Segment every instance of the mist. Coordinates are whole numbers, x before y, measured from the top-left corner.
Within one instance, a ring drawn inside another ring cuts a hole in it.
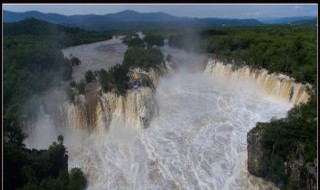
[[[147,187],[154,189],[168,188],[173,189],[256,189],[275,188],[270,184],[249,175],[245,167],[246,153],[246,133],[254,126],[257,121],[267,121],[273,117],[284,117],[289,105],[273,101],[256,93],[260,89],[244,91],[244,87],[249,84],[243,84],[241,91],[233,89],[232,85],[228,87],[223,81],[217,81],[209,75],[198,70],[193,70],[195,62],[190,61],[189,63],[182,63],[177,73],[161,78],[157,87],[155,95],[156,101],[159,106],[159,115],[152,120],[149,129],[138,129],[115,119],[111,124],[109,132],[89,135],[86,140],[79,142],[78,149],[69,148],[70,160],[70,167],[82,167],[89,180],[89,189],[113,188],[122,189],[143,189]],[[238,81],[231,81],[236,85]]]
[[[273,99],[259,86],[252,81],[245,77],[240,80],[235,77],[230,77],[222,73],[214,75],[205,70],[209,57],[190,51],[186,51],[164,45],[161,49],[165,57],[172,54],[172,61],[177,67],[173,73],[161,76],[155,90],[154,96],[159,112],[152,120],[148,129],[134,127],[134,122],[128,121],[116,113],[113,113],[110,125],[105,130],[83,130],[67,124],[65,113],[61,110],[67,105],[64,93],[61,89],[52,89],[43,96],[39,111],[26,143],[27,147],[34,148],[47,148],[59,134],[64,134],[65,142],[69,156],[69,168],[80,167],[88,179],[88,190],[99,189],[143,189],[147,187],[153,189],[276,189],[272,184],[252,176],[247,172],[246,163],[247,156],[246,141],[247,132],[255,126],[256,122],[267,122],[273,117],[280,118],[285,116],[287,111],[292,105],[282,101]],[[72,51],[77,51],[76,46]],[[82,51],[87,47],[81,47]],[[91,51],[97,51],[96,47]]]

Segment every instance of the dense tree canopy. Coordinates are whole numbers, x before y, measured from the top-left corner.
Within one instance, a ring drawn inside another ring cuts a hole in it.
[[[21,147],[16,143],[9,141],[4,144],[4,171],[4,189],[11,189],[32,190],[36,189],[45,190],[51,189],[54,190],[58,189],[65,190],[71,189],[76,190],[82,190],[87,186],[87,182],[81,170],[76,168],[71,169],[70,175],[68,172],[68,164],[67,166],[68,157],[66,149],[63,143],[63,137],[60,135],[54,143],[46,150],[31,150]]]
[[[265,68],[271,72],[278,72],[285,73],[295,78],[297,81],[313,83],[316,81],[317,69],[317,61],[316,57],[317,53],[317,45],[316,26],[264,26],[262,27],[253,27],[245,28],[241,27],[233,28],[220,28],[205,30],[200,32],[196,35],[192,33],[181,35],[176,35],[169,37],[169,45],[190,50],[190,44],[199,42],[199,46],[198,51],[208,53],[214,53],[220,59],[229,61],[231,63],[232,59],[236,65],[240,65],[245,64],[255,68]]]
[[[147,33],[144,38],[145,43],[146,41],[147,46],[152,47],[154,45],[159,47],[164,45],[164,38],[160,35],[156,35],[151,33]]]
[[[125,65],[136,67],[140,67],[140,68],[148,70],[149,69],[155,67],[161,63],[162,63],[164,57],[162,53],[159,49],[155,48],[149,48],[145,49],[137,48],[129,48],[125,53],[123,63]]]
[[[138,34],[134,33],[130,33],[126,35],[122,40],[123,43],[125,44],[129,47],[135,47],[144,48],[145,46],[145,42],[140,38]]]
[[[101,85],[104,92],[115,90],[116,93],[120,95],[124,95],[126,91],[127,87],[127,81],[129,80],[126,75],[129,71],[130,67],[138,67],[145,70],[148,70],[152,68],[157,68],[157,66],[163,62],[164,57],[162,53],[159,49],[153,48],[149,48],[145,49],[143,48],[133,47],[128,49],[125,53],[124,58],[122,65],[118,64],[110,69],[110,71],[100,70],[99,75],[99,80]],[[144,84],[147,84],[146,80]]]
[[[94,73],[90,70],[86,72],[85,75],[85,79],[87,83],[88,83],[92,82],[95,78],[95,77]]]

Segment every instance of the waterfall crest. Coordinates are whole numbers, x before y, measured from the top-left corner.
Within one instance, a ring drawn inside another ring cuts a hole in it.
[[[309,96],[306,90],[306,86],[300,83],[296,83],[293,79],[285,75],[281,74],[269,74],[267,70],[263,69],[252,69],[247,66],[242,67],[234,70],[232,64],[227,64],[216,60],[210,59],[204,71],[214,76],[219,78],[222,80],[250,80],[254,82],[263,88],[267,94],[279,99],[285,100],[290,102],[294,105],[299,105],[297,104],[308,102]]]

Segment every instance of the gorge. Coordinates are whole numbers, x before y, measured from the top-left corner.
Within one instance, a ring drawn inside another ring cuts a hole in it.
[[[153,81],[155,89],[144,87],[134,90],[129,90],[126,98],[112,93],[104,93],[100,96],[97,89],[91,93],[96,97],[92,99],[79,94],[78,103],[72,104],[64,100],[56,101],[55,117],[50,110],[52,106],[44,99],[44,107],[47,107],[36,122],[37,126],[29,132],[29,137],[25,142],[28,148],[42,148],[48,146],[57,135],[62,133],[66,137],[65,141],[69,155],[69,167],[81,167],[88,179],[88,189],[143,189],[147,188],[152,189],[277,189],[273,184],[251,175],[247,172],[247,133],[255,126],[256,122],[267,122],[272,118],[283,118],[292,106],[307,101],[308,97],[304,85],[296,83],[291,79],[283,75],[269,74],[264,70],[252,70],[245,67],[234,71],[230,65],[212,59],[206,62],[204,71],[202,63],[206,58],[166,46],[161,49],[165,55],[172,54],[173,62],[177,63],[178,67],[174,72],[167,61],[158,72],[152,70],[146,73]],[[53,93],[47,93],[51,96],[58,97]],[[43,138],[48,132],[50,137]],[[41,131],[38,127],[47,127]]]

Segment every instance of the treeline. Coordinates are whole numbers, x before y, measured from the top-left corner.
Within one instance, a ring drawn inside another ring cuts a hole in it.
[[[163,62],[164,57],[162,53],[159,49],[155,48],[148,48],[146,49],[137,47],[133,47],[128,49],[125,53],[123,62],[120,66],[119,64],[113,67],[108,71],[106,71],[103,69],[99,71],[99,80],[101,85],[104,92],[108,92],[114,90],[117,94],[121,95],[125,94],[128,88],[127,83],[130,79],[126,76],[131,67],[138,67],[144,70],[148,70],[152,68],[155,68]],[[141,84],[151,84],[146,81]]]
[[[31,150],[23,148],[22,142],[23,138],[19,139],[9,139],[9,142],[4,143],[3,150],[3,160],[4,164],[3,167],[4,181],[3,185],[4,189],[34,190],[58,190],[56,189],[65,190],[81,190],[86,188],[87,181],[82,171],[78,168],[73,168],[68,173],[68,157],[66,148],[63,144],[63,136],[60,135],[54,143],[46,150],[37,150],[33,149]]]
[[[150,47],[155,46],[160,47],[164,45],[164,39],[162,35],[158,35],[150,33],[148,33],[141,39],[137,33],[129,33],[123,38],[122,42],[130,47],[141,47],[139,48]]]
[[[99,41],[112,39],[112,35],[108,32],[103,32],[87,31],[83,29],[77,28],[79,27],[74,28],[50,23],[45,21],[39,20],[32,18],[18,22],[12,23],[4,23],[3,29],[3,33],[5,37],[10,37],[23,36],[27,37],[32,36],[43,37],[43,36],[51,42],[60,47],[59,48],[94,42]]]
[[[317,53],[317,28],[314,26],[263,26],[261,27],[252,27],[222,28],[218,28],[207,30],[203,30],[196,35],[192,34],[176,35],[169,37],[169,45],[189,50],[192,43],[198,44],[199,46],[197,50],[204,53],[214,53],[220,60],[225,60],[238,66],[244,64],[256,68],[264,68],[272,72],[281,72],[293,77],[299,82],[306,82],[313,83],[316,81],[317,71],[317,61],[316,57]],[[195,39],[199,42],[194,42]]]
[[[30,112],[24,113],[22,108],[25,104],[32,96],[45,90],[54,85],[60,85],[61,80],[70,80],[72,72],[72,63],[79,64],[76,59],[71,60],[65,59],[60,49],[67,46],[102,40],[106,40],[111,38],[110,34],[85,31],[78,28],[69,28],[34,19],[28,19],[23,21],[15,23],[4,23],[3,28],[4,35],[3,42],[3,119],[4,145],[4,165],[10,165],[11,159],[15,159],[22,154],[22,145],[20,144],[25,137],[21,130],[22,125],[21,120],[21,116],[27,115],[27,117],[35,113]],[[13,178],[21,174],[15,174],[16,170],[5,173],[4,180]],[[23,181],[27,181],[27,176],[19,176],[15,181],[19,180]],[[17,164],[16,169],[21,169],[21,164]],[[34,167],[34,172],[38,172],[39,167]],[[4,188],[7,189],[16,189],[14,188]],[[8,183],[12,183],[10,179]],[[9,187],[7,184],[5,187]]]

